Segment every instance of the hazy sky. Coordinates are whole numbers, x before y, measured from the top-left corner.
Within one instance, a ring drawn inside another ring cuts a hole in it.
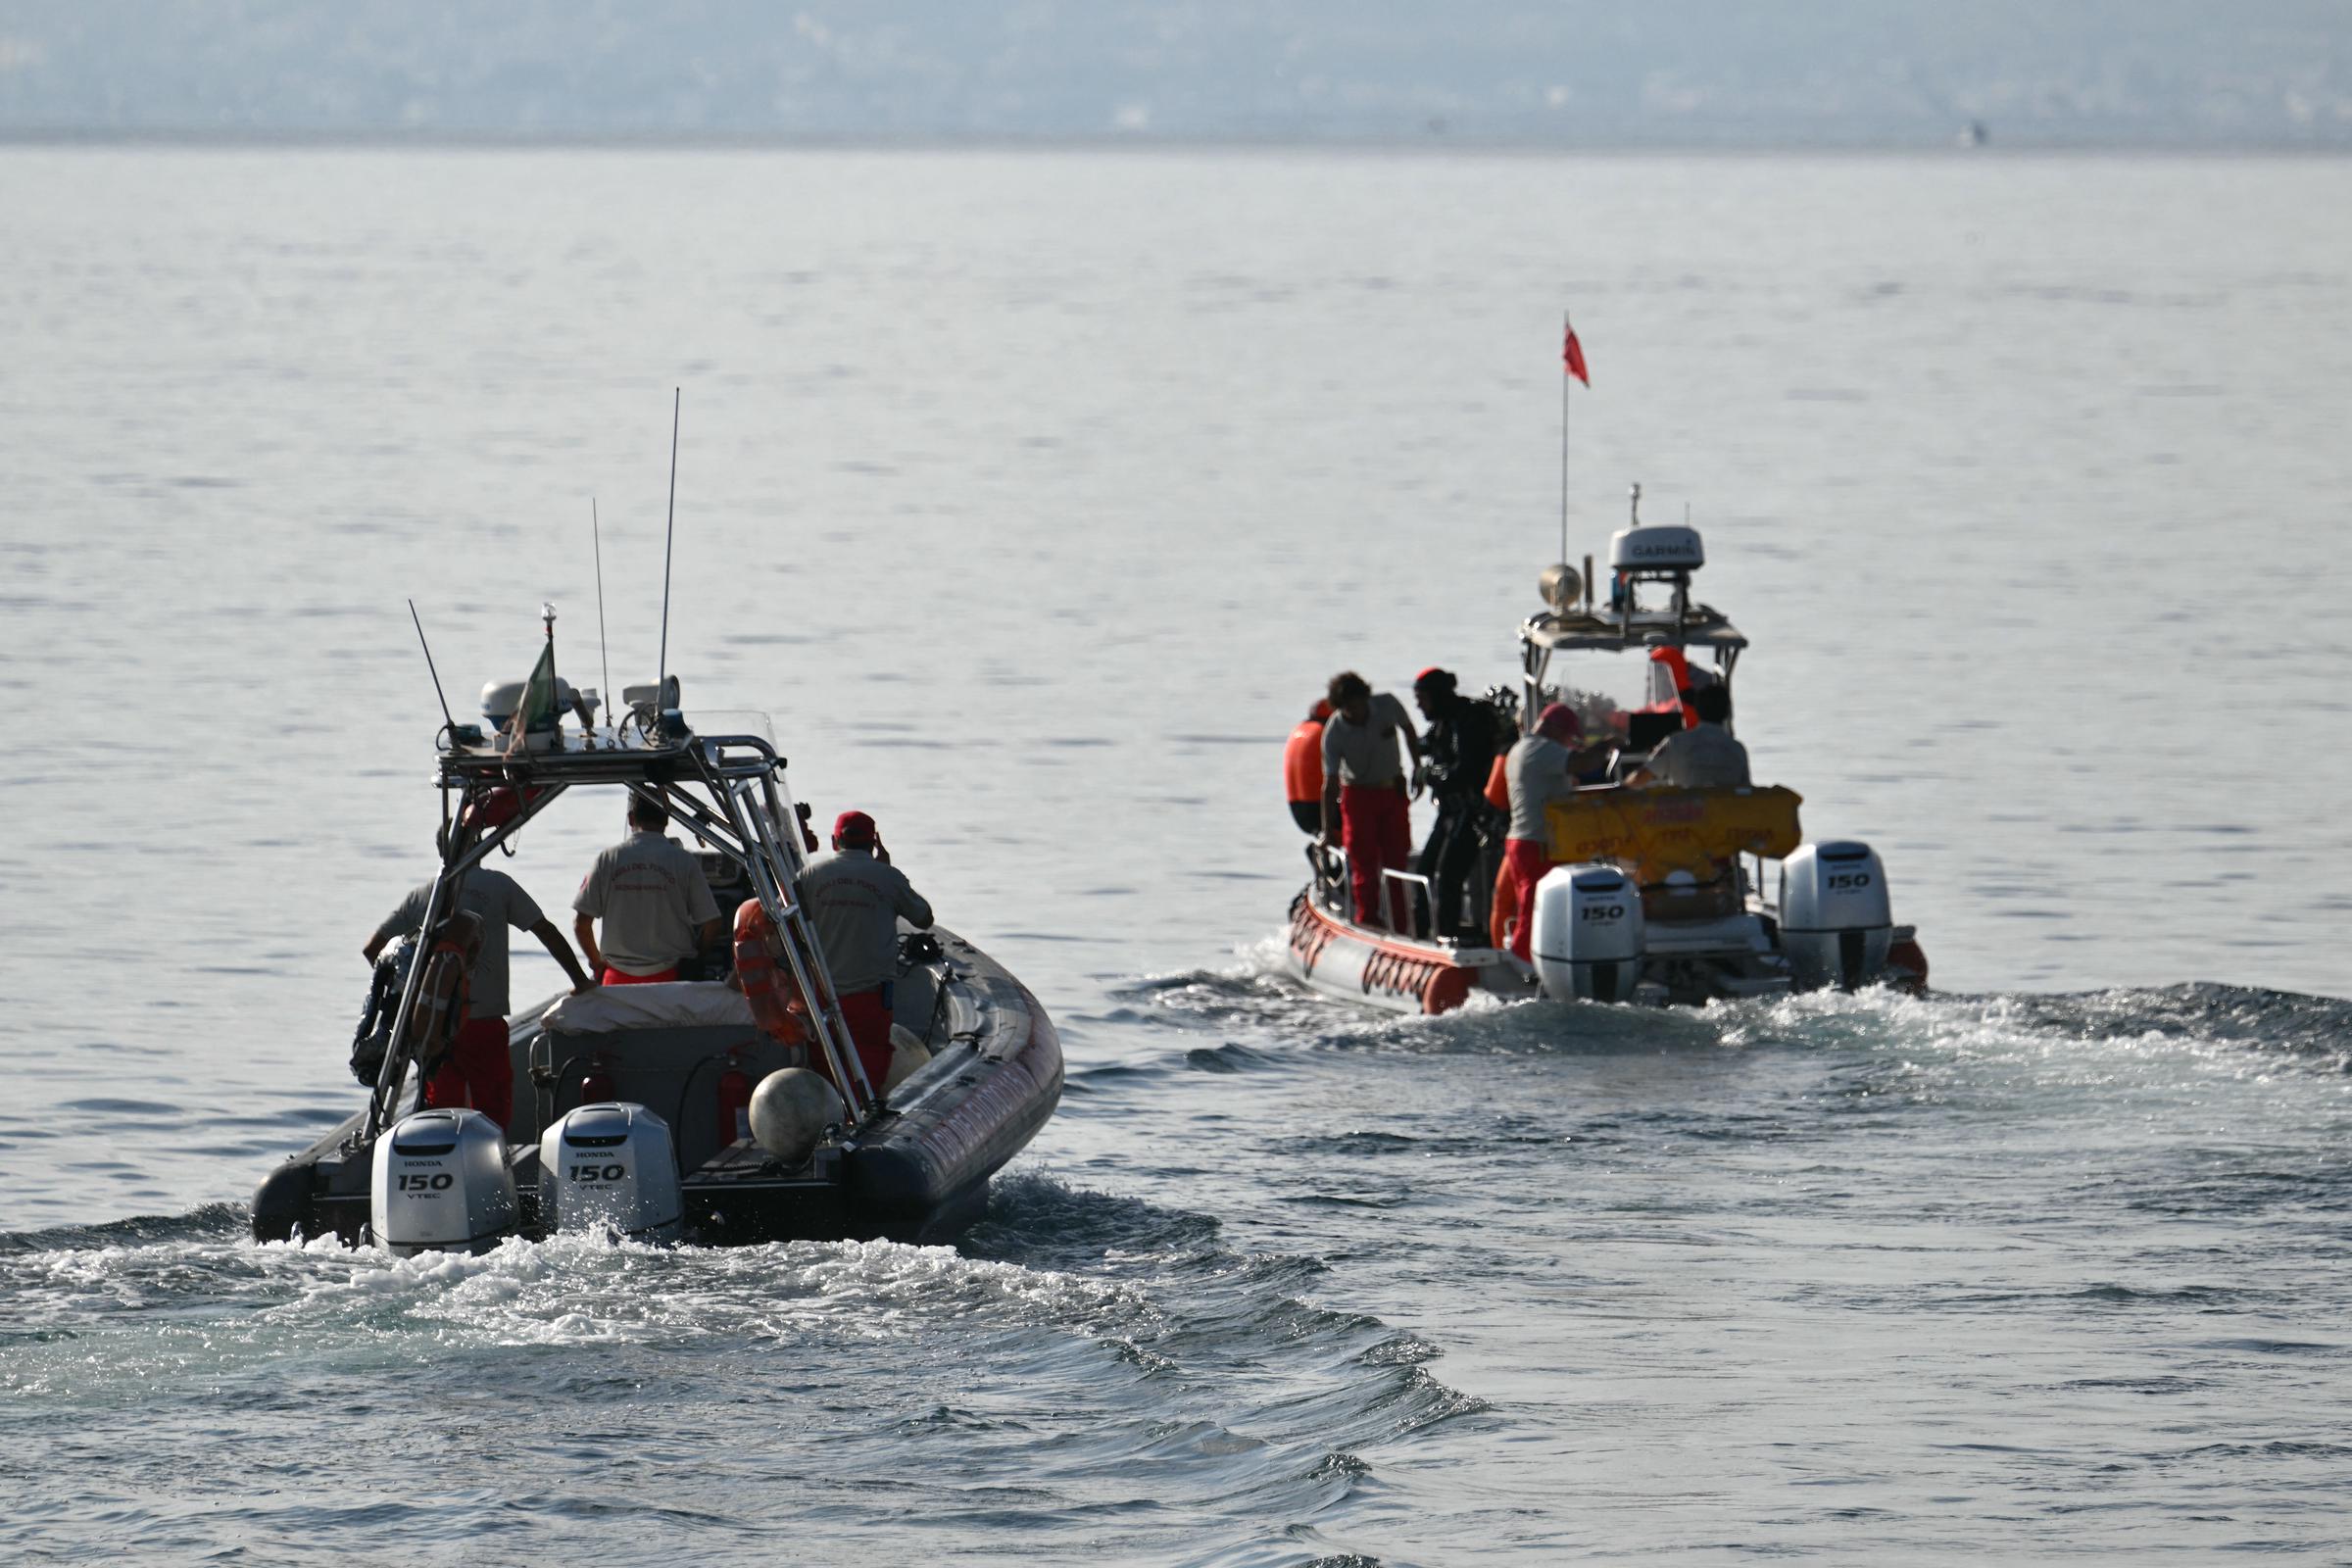
[[[2352,145],[2351,5],[2344,0],[870,0],[773,4],[734,0],[0,0],[0,131],[722,136],[873,139],[1140,138],[1640,144],[1944,145],[1977,121],[2002,145]]]

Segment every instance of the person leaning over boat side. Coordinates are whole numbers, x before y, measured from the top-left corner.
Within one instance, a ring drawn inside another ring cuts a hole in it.
[[[1693,788],[1721,788],[1748,786],[1752,779],[1746,749],[1724,726],[1732,711],[1729,691],[1720,684],[1695,686],[1686,703],[1698,715],[1695,725],[1671,735],[1652,752],[1644,764],[1626,780],[1629,784]]]
[[[832,835],[833,855],[803,871],[800,890],[835,988],[841,1010],[869,1084],[879,1091],[887,1078],[892,1060],[893,995],[897,971],[897,919],[903,916],[918,930],[933,925],[933,909],[891,861],[872,816],[860,810],[847,810],[836,819]]]
[[[466,1010],[441,1067],[424,1089],[425,1107],[472,1106],[504,1126],[512,1113],[513,1066],[509,1051],[510,966],[507,926],[535,935],[571,980],[575,994],[596,986],[562,934],[526,891],[500,870],[478,865],[464,872],[453,901],[454,908],[478,917],[484,938],[468,974]],[[413,890],[381,923],[361,951],[371,965],[394,938],[419,933],[433,885],[429,881]]]
[[[1411,853],[1407,784],[1397,741],[1410,750],[1417,770],[1422,757],[1420,738],[1401,703],[1391,693],[1374,694],[1362,677],[1350,669],[1331,678],[1328,695],[1335,710],[1323,729],[1322,748],[1324,786],[1320,842],[1343,844],[1348,862],[1356,921],[1409,934],[1409,906],[1402,885],[1389,886],[1388,908],[1382,909],[1383,869],[1408,867]]]
[[[1321,744],[1324,728],[1333,709],[1328,700],[1318,700],[1305,719],[1295,728],[1286,742],[1284,768],[1288,802],[1295,821],[1301,830],[1311,836],[1320,832],[1324,787]]]
[[[695,855],[664,835],[669,813],[659,802],[633,791],[628,808],[629,835],[619,844],[603,851],[582,882],[573,904],[576,935],[591,967],[601,970],[602,984],[619,985],[676,981],[681,961],[718,941],[724,928],[707,879]],[[604,926],[601,945],[595,927],[600,916]]]
[[[1419,672],[1413,687],[1416,705],[1430,724],[1424,742],[1424,776],[1436,812],[1417,866],[1430,885],[1425,906],[1416,910],[1429,921],[1425,935],[1484,942],[1484,931],[1464,924],[1464,909],[1479,906],[1466,896],[1480,850],[1479,830],[1484,806],[1483,788],[1498,749],[1498,718],[1492,705],[1459,695],[1457,678],[1449,671],[1434,666]]]
[[[1507,941],[1512,952],[1523,960],[1532,961],[1532,915],[1537,887],[1551,865],[1546,809],[1551,801],[1574,794],[1581,775],[1606,761],[1607,745],[1582,746],[1582,720],[1567,704],[1553,703],[1543,709],[1534,731],[1517,742],[1506,756],[1510,823],[1494,903],[1495,942]]]

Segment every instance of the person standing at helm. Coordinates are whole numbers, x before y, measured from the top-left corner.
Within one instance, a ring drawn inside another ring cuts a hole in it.
[[[1407,869],[1411,853],[1407,786],[1398,742],[1410,751],[1417,769],[1421,759],[1420,739],[1401,704],[1391,693],[1376,694],[1355,671],[1345,671],[1331,679],[1328,697],[1335,710],[1325,725],[1322,740],[1324,785],[1321,843],[1342,842],[1348,857],[1356,921],[1400,932],[1410,932],[1410,906],[1402,884],[1388,884],[1383,869]]]
[[[862,810],[847,810],[836,819],[831,839],[834,855],[806,868],[800,879],[801,895],[829,970],[844,1019],[869,1085],[879,1093],[887,1078],[892,1059],[893,995],[898,968],[898,919],[902,917],[919,931],[933,925],[932,907],[891,862],[873,818]]]
[[[718,941],[724,928],[706,876],[693,854],[664,835],[669,813],[649,796],[631,793],[627,816],[630,833],[621,843],[601,853],[574,898],[575,932],[591,966],[600,969],[603,984],[619,985],[675,981],[681,961]],[[600,916],[604,924],[601,944],[595,926]]]
[[[1418,867],[1428,882],[1429,935],[1484,942],[1484,931],[1464,925],[1464,906],[1481,907],[1465,895],[1479,857],[1483,791],[1498,749],[1498,715],[1490,704],[1459,695],[1457,677],[1441,667],[1424,668],[1413,684],[1415,703],[1429,723],[1424,773],[1437,811]]]
[[[1650,784],[1686,788],[1726,788],[1749,786],[1752,778],[1746,749],[1725,727],[1731,712],[1730,691],[1720,684],[1698,686],[1687,697],[1687,706],[1696,714],[1696,723],[1659,743],[1642,766],[1627,780],[1633,785]]]
[[[495,868],[477,865],[462,873],[451,907],[478,918],[483,935],[479,953],[467,972],[466,1010],[440,1069],[425,1086],[423,1103],[427,1107],[472,1106],[504,1126],[512,1113],[513,1066],[509,1049],[510,964],[507,928],[528,931],[541,942],[570,979],[575,994],[596,986],[562,934],[520,885]],[[419,933],[432,889],[430,881],[411,891],[377,928],[361,951],[371,965],[393,939]]]
[[[1303,832],[1313,836],[1320,831],[1324,789],[1321,744],[1325,724],[1333,710],[1328,700],[1318,700],[1304,720],[1294,729],[1286,744],[1284,766],[1287,795],[1294,820]]]
[[[1510,950],[1523,960],[1532,961],[1532,916],[1537,887],[1551,865],[1547,808],[1551,801],[1574,794],[1580,773],[1605,760],[1607,746],[1582,747],[1582,720],[1566,704],[1554,703],[1543,709],[1534,731],[1513,745],[1506,757],[1510,821],[1494,907],[1494,941],[1508,940]]]

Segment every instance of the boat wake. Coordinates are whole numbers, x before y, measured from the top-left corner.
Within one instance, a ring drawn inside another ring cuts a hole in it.
[[[1007,1176],[960,1249],[870,1242],[774,1244],[724,1250],[657,1247],[575,1236],[505,1243],[476,1256],[252,1244],[235,1206],[0,1237],[0,1470],[30,1478],[35,1494],[0,1531],[0,1556],[47,1550],[42,1489],[124,1482],[119,1547],[171,1555],[223,1548],[234,1537],[331,1542],[381,1455],[338,1446],[344,1412],[412,1406],[406,1439],[467,1455],[424,1485],[409,1519],[427,1542],[456,1546],[482,1529],[563,1524],[585,1494],[609,1499],[611,1547],[652,1551],[664,1510],[749,1540],[829,1509],[854,1510],[909,1552],[941,1525],[991,1525],[1003,1542],[1045,1545],[1076,1538],[1119,1559],[1188,1558],[1305,1539],[1364,1484],[1380,1447],[1483,1407],[1431,1376],[1432,1348],[1373,1317],[1316,1306],[1302,1295],[1323,1270],[1311,1257],[1233,1252],[1214,1218],[1078,1188],[1035,1171]],[[200,1520],[170,1482],[166,1433],[201,1427],[274,1479],[265,1497]],[[513,1487],[549,1441],[567,1453],[564,1497]],[[91,1445],[74,1467],[29,1462],[65,1411]]]
[[[2038,1044],[2073,1042],[2132,1053],[2239,1054],[2324,1071],[2352,1072],[2352,1001],[2206,982],[2071,993],[1908,994],[1887,988],[1811,992],[1766,1001],[1711,1003],[1702,1007],[1642,1008],[1542,1000],[1506,1004],[1477,993],[1460,1011],[1433,1017],[1386,1014],[1319,998],[1284,972],[1280,936],[1250,946],[1234,966],[1143,977],[1119,988],[1120,1018],[1192,1034],[1216,1033],[1262,1054],[1279,1047],[1446,1054],[1604,1054],[1702,1049],[1841,1049],[1945,1047],[1967,1054],[2005,1054]]]

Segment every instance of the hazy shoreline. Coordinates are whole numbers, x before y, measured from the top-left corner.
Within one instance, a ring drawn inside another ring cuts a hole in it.
[[[0,129],[0,149],[80,147],[207,150],[452,150],[583,152],[1028,153],[1194,154],[1202,152],[1387,156],[1401,154],[1635,159],[1649,158],[1773,159],[1786,157],[1945,159],[2022,158],[2289,159],[2332,160],[2352,157],[2352,135],[2340,142],[2090,139],[1994,142],[1971,147],[1948,142],[1841,140],[1642,140],[1568,142],[1452,134],[1386,137],[1111,135],[927,136],[645,133],[530,134],[484,131],[128,129]]]

